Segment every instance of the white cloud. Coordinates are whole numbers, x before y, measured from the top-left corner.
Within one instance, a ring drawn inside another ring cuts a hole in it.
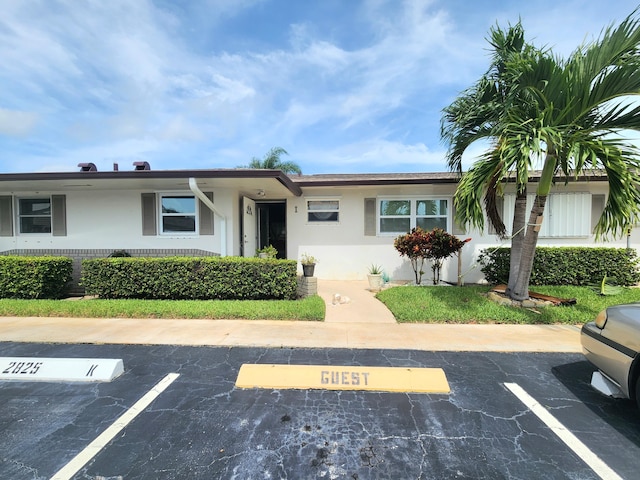
[[[410,144],[388,141],[381,139],[368,139],[368,140],[356,143],[343,145],[337,148],[329,149],[320,152],[310,151],[303,154],[305,161],[302,167],[304,173],[351,173],[361,171],[361,165],[366,164],[368,168],[367,172],[396,172],[411,171],[418,172],[447,170],[443,162],[445,152],[441,150],[431,151],[424,143]]]
[[[182,142],[187,141],[201,141],[205,135],[199,126],[189,121],[189,119],[182,116],[175,116],[165,123],[158,131],[156,137],[159,140],[163,141],[167,140],[172,141],[178,141]]]
[[[24,161],[31,165],[37,165],[35,170],[39,172],[76,171],[79,163],[93,162],[100,171],[112,170],[114,163],[119,163],[120,170],[132,170],[133,161],[148,160],[154,166],[153,159],[149,158],[152,153],[158,151],[159,143],[154,140],[136,140],[123,141],[92,145],[87,147],[74,147],[49,154],[42,154],[25,157]]]
[[[92,2],[30,0],[5,2],[0,13],[0,53],[2,57],[0,119],[0,147],[16,162],[41,158],[44,166],[56,164],[56,158],[40,156],[43,149],[72,159],[91,154],[99,158],[142,158],[153,163],[155,168],[176,168],[175,157],[166,153],[180,152],[180,167],[205,163],[217,152],[216,163],[235,167],[277,145],[286,148],[298,163],[310,165],[305,169],[349,168],[353,171],[444,169],[444,152],[439,140],[440,110],[482,74],[488,64],[486,37],[490,25],[516,21],[520,13],[528,37],[570,51],[587,35],[596,35],[608,21],[619,20],[633,9],[633,0],[622,0],[614,6],[596,2],[539,0],[525,4],[482,1],[473,4],[460,0],[373,0],[311,3],[303,9],[294,9],[281,0],[196,0],[180,3],[149,0]],[[19,152],[12,154],[9,136],[23,136]],[[14,169],[14,165],[5,160],[0,170]]]
[[[17,111],[0,108],[0,135],[15,136],[25,136],[33,130],[38,120],[38,115],[32,112]]]

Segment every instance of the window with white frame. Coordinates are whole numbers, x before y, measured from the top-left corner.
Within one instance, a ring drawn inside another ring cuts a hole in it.
[[[306,201],[307,211],[307,221],[310,223],[335,223],[339,222],[340,201],[337,199],[315,199]]]
[[[52,229],[51,200],[50,196],[40,198],[18,198],[18,213],[19,233],[24,234],[51,233]]]
[[[419,227],[424,230],[429,231],[437,227],[447,231],[448,221],[448,207],[449,201],[445,199],[413,198],[404,198],[400,199],[390,198],[387,199],[383,198],[378,200],[378,225],[379,233],[384,234],[397,234],[409,232],[413,227]]]
[[[197,226],[196,220],[197,216],[196,211],[196,200],[194,196],[184,195],[161,195],[160,198],[161,207],[160,212],[161,220],[160,218],[161,232],[164,234],[195,234]]]

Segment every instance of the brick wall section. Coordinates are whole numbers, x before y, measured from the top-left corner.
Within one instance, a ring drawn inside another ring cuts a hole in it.
[[[298,297],[306,297],[316,295],[318,290],[317,287],[317,277],[312,277],[298,276],[297,293]]]
[[[84,294],[83,288],[79,285],[81,272],[81,262],[86,259],[105,258],[115,251],[111,249],[15,249],[7,251],[0,252],[0,255],[9,256],[9,255],[24,256],[58,256],[71,258],[73,262],[72,280],[70,286],[70,294],[75,295]],[[216,253],[197,249],[128,249],[127,252],[133,257],[160,257],[183,256],[203,257],[212,256],[220,256]]]

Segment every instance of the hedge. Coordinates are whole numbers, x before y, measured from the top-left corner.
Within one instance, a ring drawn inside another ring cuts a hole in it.
[[[72,259],[64,257],[40,256],[35,257],[25,256],[0,256],[0,298],[31,299],[56,299],[63,298],[68,290],[68,285],[72,277]]]
[[[296,299],[297,290],[296,261],[235,257],[196,257],[126,258],[85,259],[82,263],[81,283],[88,295],[97,295],[103,298],[168,299]]]
[[[537,247],[532,272],[530,279],[530,285],[572,285],[583,286],[600,284],[606,275],[607,283],[624,286],[636,285],[640,280],[639,260],[635,251],[619,248],[561,247]],[[479,256],[480,267],[487,281],[492,284],[507,283],[509,274],[510,248],[484,249]]]

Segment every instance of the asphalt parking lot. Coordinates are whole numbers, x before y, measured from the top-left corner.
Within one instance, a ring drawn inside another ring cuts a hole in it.
[[[591,368],[580,354],[542,353],[425,352],[405,350],[373,350],[36,344],[0,342],[1,356],[123,358],[126,373],[109,383],[0,382],[0,479],[48,479],[59,471],[170,373],[178,374],[174,381],[70,478],[79,479],[337,479],[544,479],[591,479],[602,478],[585,459],[568,445],[506,386],[515,384],[532,397],[621,479],[636,479],[640,468],[640,414],[631,402],[604,398],[589,388]],[[445,371],[452,391],[448,395],[351,391],[239,389],[234,386],[239,369],[243,363],[269,363],[298,365],[439,367]]]

